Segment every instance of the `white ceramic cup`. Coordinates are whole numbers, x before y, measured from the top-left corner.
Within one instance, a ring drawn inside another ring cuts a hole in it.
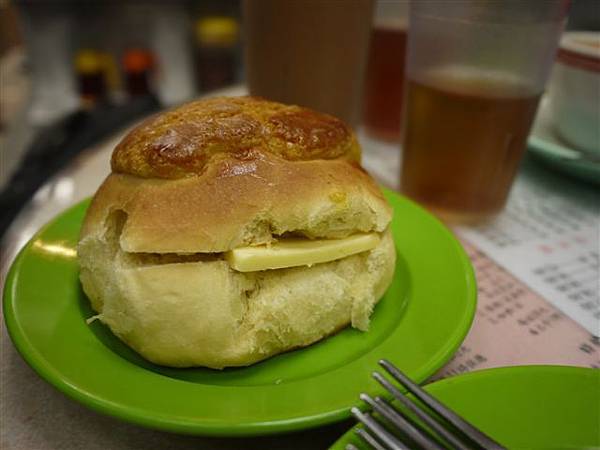
[[[562,38],[549,85],[550,106],[556,130],[561,137],[575,147],[587,151],[600,153],[600,32],[565,32]]]

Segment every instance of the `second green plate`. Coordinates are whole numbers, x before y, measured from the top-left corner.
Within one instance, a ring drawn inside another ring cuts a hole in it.
[[[497,441],[510,449],[568,450],[600,449],[600,369],[559,366],[519,366],[482,370],[438,381],[425,387],[428,392]],[[360,449],[366,449],[352,428],[332,446],[330,450],[344,450],[350,442]]]

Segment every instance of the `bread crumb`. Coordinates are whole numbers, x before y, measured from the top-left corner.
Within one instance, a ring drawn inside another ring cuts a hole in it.
[[[98,319],[100,319],[101,315],[102,314],[98,314],[86,319],[86,324],[90,325],[93,322]]]

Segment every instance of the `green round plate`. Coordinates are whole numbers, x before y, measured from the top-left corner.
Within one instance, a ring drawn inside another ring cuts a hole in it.
[[[559,366],[520,366],[483,370],[439,381],[426,386],[427,391],[500,443],[511,449],[600,449],[600,370],[595,369]],[[330,450],[344,450],[347,444],[352,443],[360,449],[365,449],[352,428],[332,446]]]
[[[600,185],[600,162],[588,159],[579,152],[573,150],[559,143],[536,136],[530,136],[528,143],[529,150],[535,157],[548,166],[556,170],[576,178],[596,185]]]
[[[249,367],[218,371],[204,368],[174,369],[151,364],[123,344],[98,320],[87,326],[85,319],[94,315],[79,285],[76,243],[88,202],[81,203],[66,211],[46,226],[29,242],[16,259],[7,278],[4,294],[5,320],[14,344],[25,359],[42,377],[69,396],[98,411],[145,426],[182,433],[214,435],[254,435],[295,430],[347,419],[359,392],[366,389],[377,390],[368,376],[379,358],[385,357],[397,362],[414,380],[423,381],[445,363],[460,345],[472,322],[476,303],[476,286],[471,265],[461,246],[443,225],[415,204],[390,192],[385,192],[395,211],[392,226],[398,257],[393,283],[374,311],[370,331],[365,333],[349,328],[312,346],[280,355]]]

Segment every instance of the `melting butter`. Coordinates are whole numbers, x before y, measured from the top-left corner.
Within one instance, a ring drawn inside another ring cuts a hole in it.
[[[322,239],[318,240],[300,239],[285,239],[272,243],[268,246],[252,246],[237,248],[225,253],[226,259],[232,268],[241,272],[248,272],[272,269],[276,269],[299,266],[309,266],[320,263],[328,262],[373,249],[380,243],[380,236],[376,233],[368,233],[364,234],[357,234],[341,239]]]

